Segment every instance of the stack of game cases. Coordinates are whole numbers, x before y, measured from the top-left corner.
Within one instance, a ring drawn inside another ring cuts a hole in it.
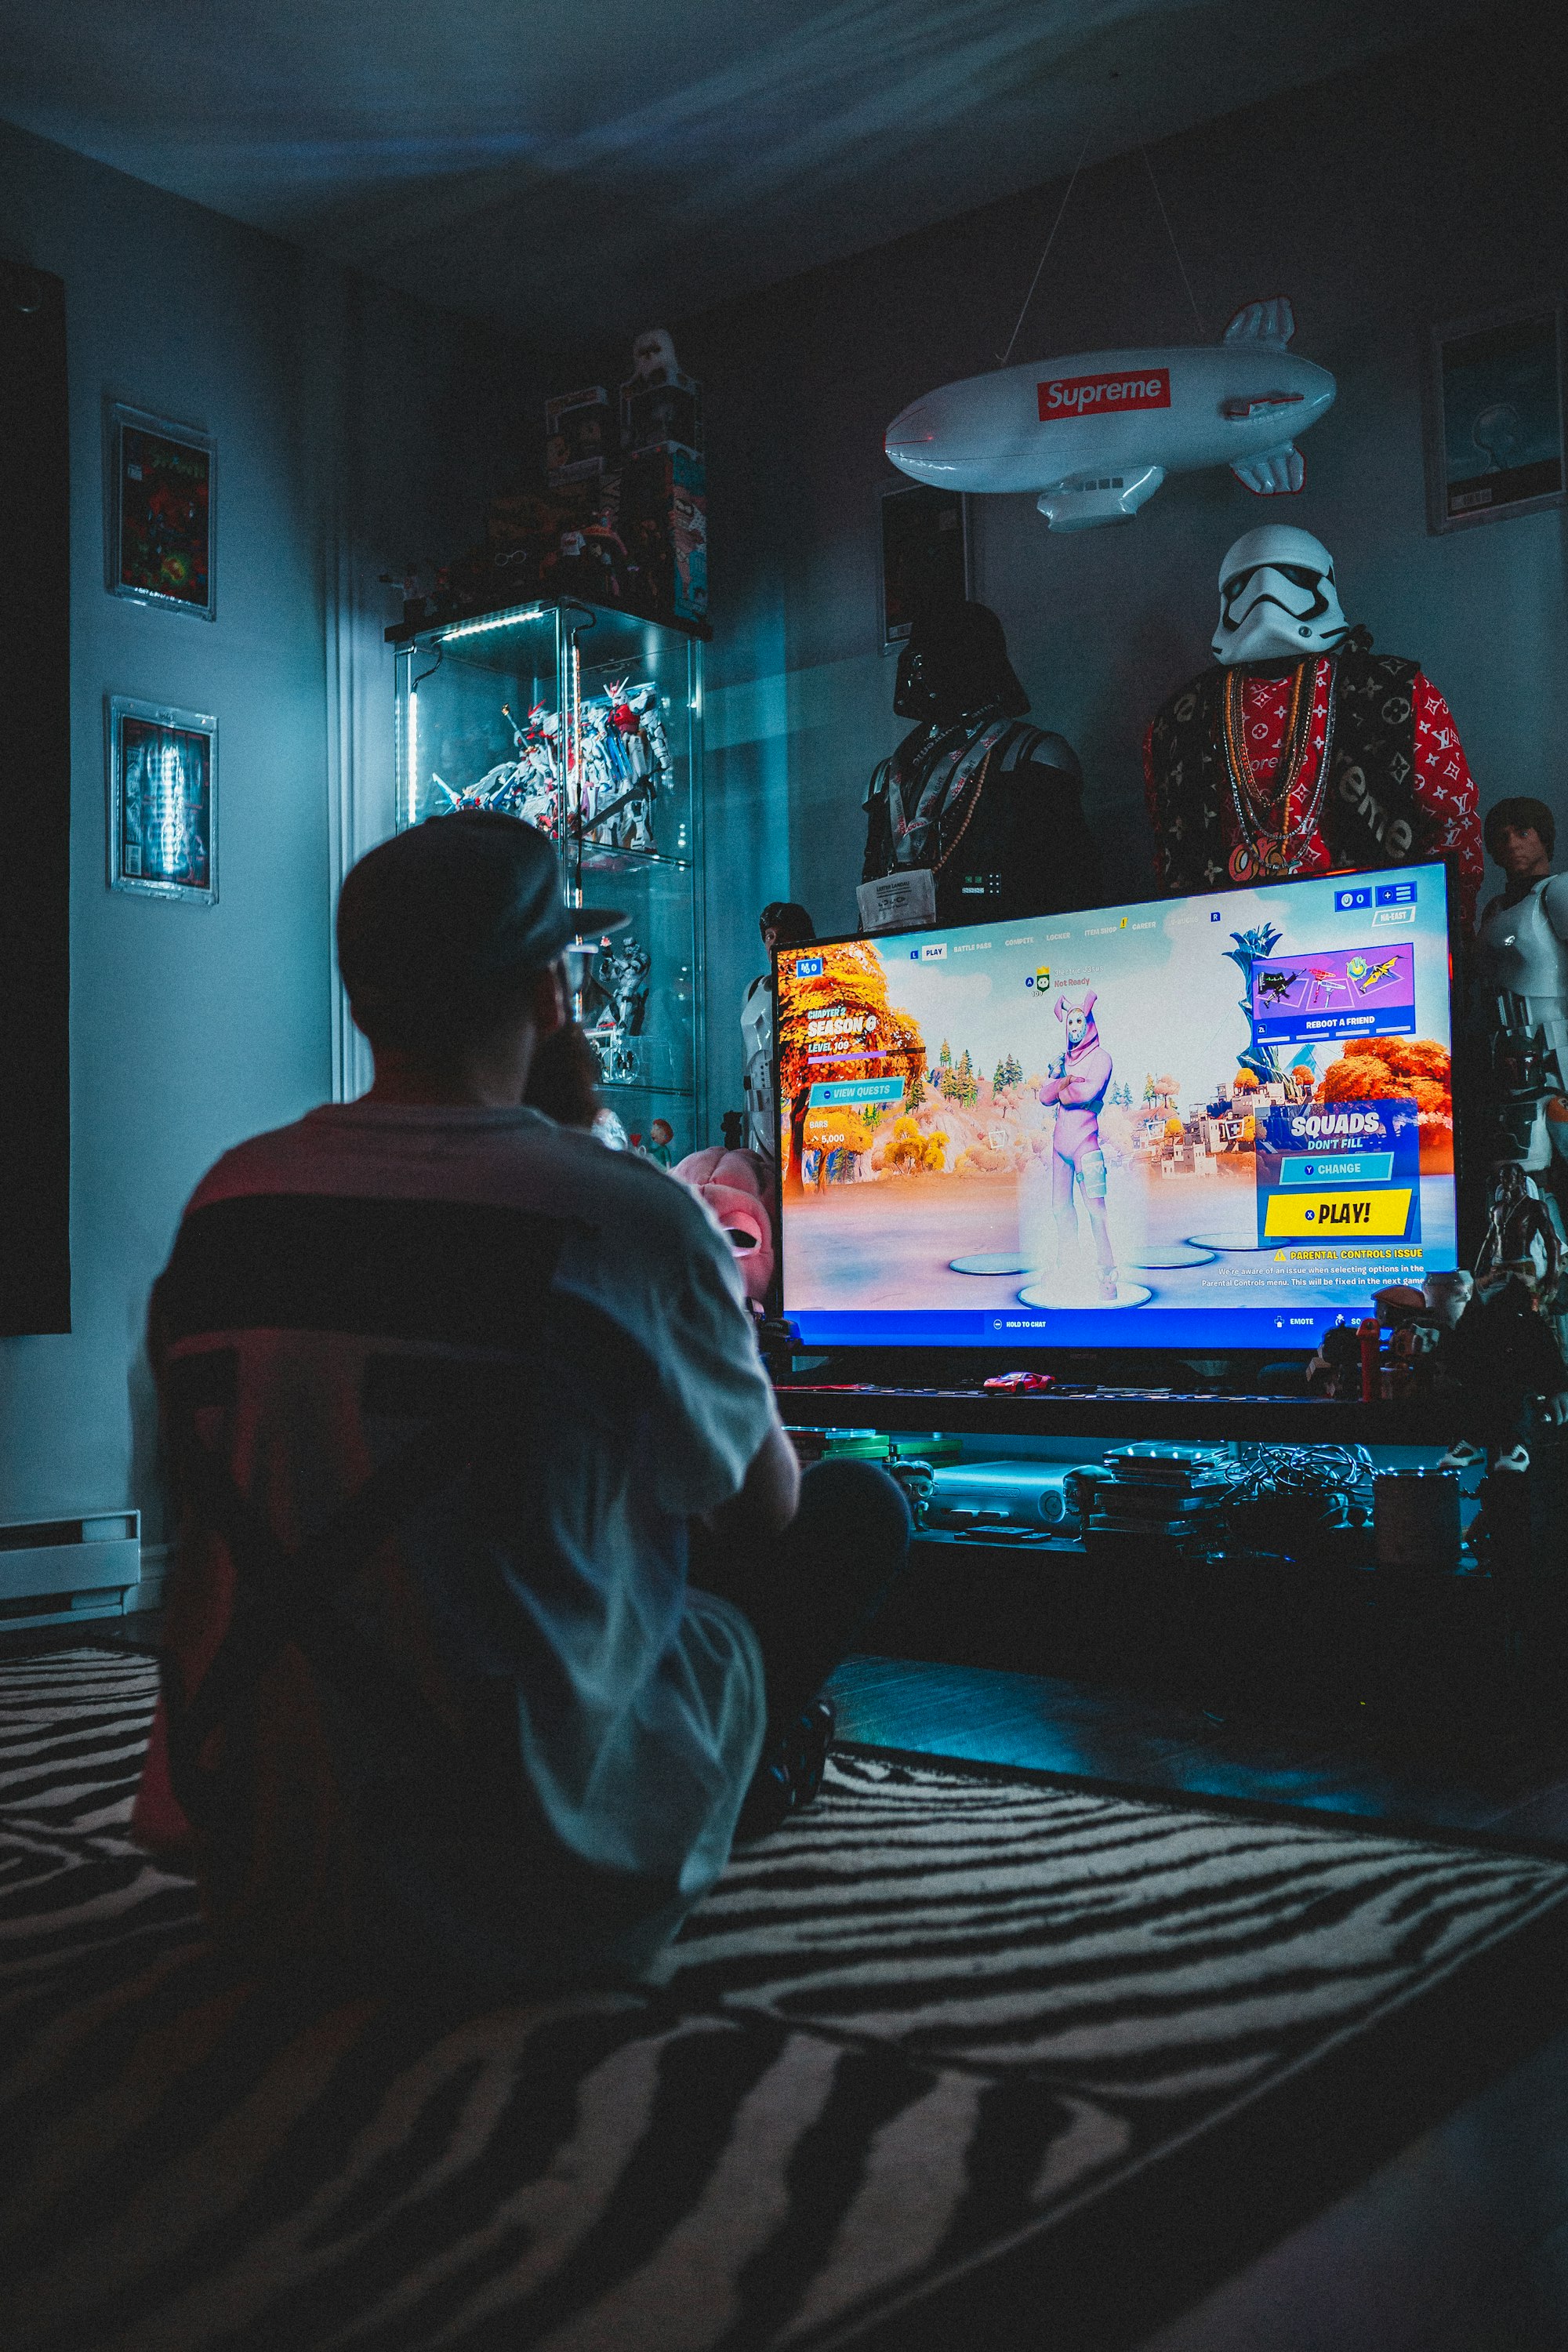
[[[1128,1444],[1106,1455],[1103,1469],[1079,1472],[1085,1549],[1121,1547],[1129,1537],[1179,1546],[1194,1531],[1204,1514],[1222,1499],[1234,1481],[1237,1467],[1227,1447],[1158,1444]]]

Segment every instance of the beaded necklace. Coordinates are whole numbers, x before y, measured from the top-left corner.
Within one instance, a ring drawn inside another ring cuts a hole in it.
[[[1291,802],[1310,752],[1312,718],[1323,664],[1303,662],[1294,670],[1279,761],[1271,786],[1259,784],[1247,750],[1244,705],[1245,677],[1234,669],[1226,674],[1221,734],[1239,839],[1227,862],[1231,880],[1239,883],[1287,877],[1293,871],[1292,854],[1314,832],[1328,782],[1333,727],[1332,663],[1328,663],[1329,688],[1324,746],[1309,800],[1292,823]]]

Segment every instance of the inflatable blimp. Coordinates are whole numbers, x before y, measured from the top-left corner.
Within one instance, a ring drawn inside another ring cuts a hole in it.
[[[883,446],[893,465],[916,480],[965,492],[1037,492],[1037,506],[1053,530],[1071,530],[1131,520],[1169,474],[1227,464],[1248,489],[1263,497],[1300,491],[1305,470],[1296,441],[1333,403],[1337,384],[1329,371],[1289,351],[1295,322],[1289,300],[1247,304],[1234,317],[1218,345],[1095,352],[1004,369],[942,387],[912,404],[889,426]]]

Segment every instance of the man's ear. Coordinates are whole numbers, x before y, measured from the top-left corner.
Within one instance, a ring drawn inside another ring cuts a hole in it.
[[[557,963],[536,974],[531,984],[530,1004],[537,1036],[541,1038],[552,1034],[565,1025],[568,1016],[563,976],[561,965]]]

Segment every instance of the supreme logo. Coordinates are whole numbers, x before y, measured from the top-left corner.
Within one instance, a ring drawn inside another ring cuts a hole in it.
[[[1098,374],[1043,380],[1037,384],[1038,410],[1040,421],[1094,413],[1167,408],[1171,405],[1169,370],[1161,367],[1135,374]]]

